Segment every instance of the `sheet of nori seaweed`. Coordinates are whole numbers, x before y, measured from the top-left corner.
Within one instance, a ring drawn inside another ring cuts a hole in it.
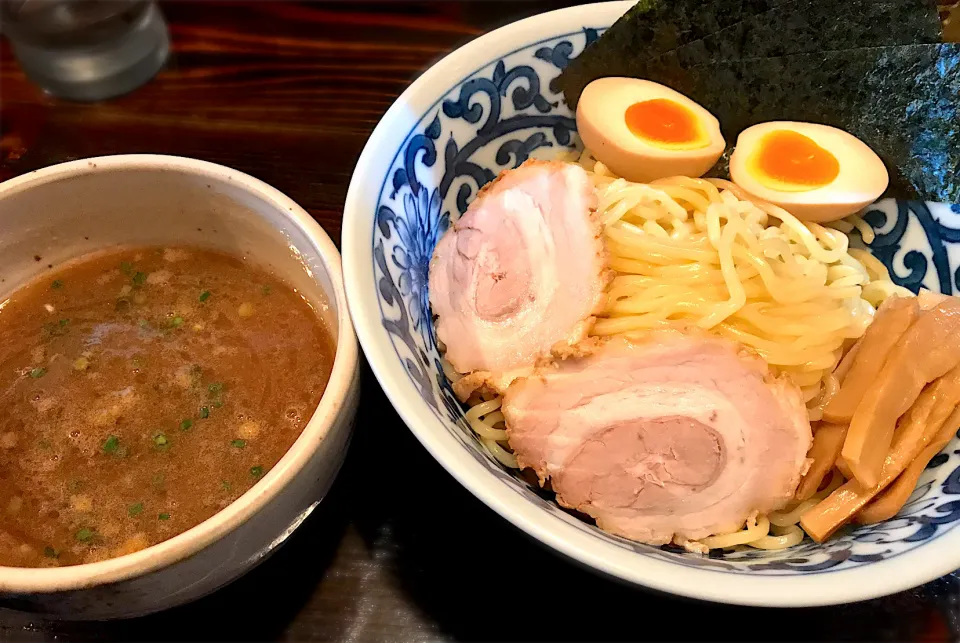
[[[718,62],[870,47],[931,43],[938,43],[941,39],[941,26],[935,0],[799,0],[750,18],[662,55],[654,60],[661,64],[675,64],[683,67]]]
[[[570,105],[574,105],[584,86],[594,79],[606,76],[636,76],[632,72],[641,61],[660,55],[742,21],[747,18],[798,0],[641,0],[579,56],[571,61],[564,72],[551,85],[564,92]]]
[[[785,55],[853,50],[871,47],[939,43],[941,34],[941,24],[933,0],[800,0],[745,21],[676,50],[648,60],[637,67],[638,77],[653,79],[682,74],[683,69],[715,63],[778,57]],[[857,21],[836,19],[844,10],[859,16]]]
[[[551,86],[563,90],[567,104],[574,107],[584,87],[594,79],[609,76],[647,77],[649,65],[683,67],[729,60],[770,57],[830,50],[842,50],[868,47],[939,42],[941,27],[935,0],[790,0],[784,1],[769,0],[771,7],[759,12],[762,4],[731,3],[727,11],[717,11],[717,2],[703,3],[699,10],[691,11],[688,2],[680,1],[666,8],[655,2],[641,2],[569,64]],[[669,23],[669,19],[691,21],[679,23]]]
[[[645,77],[678,90],[704,106],[718,118],[728,143],[732,146],[739,132],[756,123],[775,120],[808,121],[836,126],[858,137],[878,153],[891,171],[891,185],[886,196],[955,203],[960,202],[960,44],[945,43],[860,49],[724,62],[686,68],[649,66]]]

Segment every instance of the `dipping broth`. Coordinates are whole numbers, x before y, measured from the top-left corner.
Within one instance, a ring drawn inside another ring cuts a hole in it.
[[[0,557],[4,566],[41,567],[88,563],[127,554],[164,541],[211,517],[256,484],[294,443],[318,405],[332,369],[335,350],[331,334],[314,310],[293,289],[250,263],[214,252],[182,248],[139,248],[84,258],[15,292],[0,308]]]

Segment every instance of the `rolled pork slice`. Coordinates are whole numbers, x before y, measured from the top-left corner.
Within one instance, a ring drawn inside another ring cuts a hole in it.
[[[638,541],[654,544],[683,543],[740,529],[750,516],[780,509],[791,499],[808,464],[806,455],[813,438],[800,390],[790,379],[773,377],[763,361],[723,339],[663,330],[638,341],[617,338],[601,343],[581,356],[558,361],[512,383],[505,393],[503,406],[509,442],[521,466],[533,468],[543,484],[549,480],[560,504],[592,516],[601,529]]]
[[[587,336],[609,279],[600,226],[595,214],[596,196],[587,172],[578,165],[561,162],[528,161],[518,168],[503,173],[495,182],[484,188],[465,213],[438,242],[431,261],[429,277],[430,298],[438,337],[446,346],[445,357],[459,374],[471,375],[453,384],[461,400],[483,385],[500,392],[516,377],[526,373],[556,345],[573,345]]]

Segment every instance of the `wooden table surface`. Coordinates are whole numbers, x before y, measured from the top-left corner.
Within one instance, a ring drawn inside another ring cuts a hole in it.
[[[892,597],[849,606],[789,611],[730,607],[683,600],[634,589],[594,575],[530,541],[457,484],[416,441],[395,414],[367,369],[356,435],[343,470],[327,499],[274,557],[238,582],[197,603],[142,619],[108,623],[46,623],[26,615],[0,610],[0,640],[274,640],[410,641],[433,640],[707,640],[785,639],[953,640],[960,635],[960,579],[956,574]],[[174,51],[166,71],[132,95],[98,104],[71,104],[46,97],[24,79],[4,41],[0,53],[0,180],[55,163],[94,155],[148,152],[190,156],[234,167],[268,182],[301,203],[339,243],[343,202],[352,168],[369,133],[396,96],[435,59],[486,31],[525,16],[576,2],[372,3],[172,2],[161,5],[170,23]]]

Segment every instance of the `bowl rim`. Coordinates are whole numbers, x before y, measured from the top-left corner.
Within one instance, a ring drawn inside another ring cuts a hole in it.
[[[331,239],[317,222],[299,205],[280,191],[251,176],[226,166],[187,157],[151,154],[126,154],[86,158],[45,167],[0,183],[0,204],[6,198],[27,190],[42,189],[44,185],[91,174],[136,171],[164,171],[205,178],[240,189],[268,205],[299,229],[315,250],[332,285],[332,292],[324,292],[336,306],[337,335],[334,361],[329,381],[316,410],[296,441],[273,468],[256,484],[239,498],[203,522],[178,535],[137,552],[98,562],[54,568],[28,568],[0,566],[0,593],[29,594],[85,589],[145,575],[169,566],[194,555],[239,527],[273,500],[300,471],[316,451],[345,408],[359,368],[359,350],[346,299],[340,254]]]
[[[491,31],[460,47],[431,66],[397,98],[378,123],[362,151],[351,178],[344,209],[343,237],[345,285],[360,344],[378,381],[405,424],[441,466],[476,497],[515,526],[570,559],[630,583],[681,596],[729,604],[778,607],[822,606],[861,601],[906,590],[943,576],[960,567],[960,528],[952,529],[935,539],[939,545],[932,546],[930,541],[889,559],[823,573],[774,576],[730,573],[686,566],[620,549],[570,525],[509,488],[467,453],[446,427],[425,405],[396,358],[393,345],[382,325],[373,266],[371,240],[380,193],[374,194],[369,185],[378,185],[391,170],[395,138],[413,115],[415,127],[426,118],[428,109],[467,78],[509,54],[588,26],[607,28],[634,4],[632,0],[575,6],[536,15]],[[385,150],[391,151],[390,162],[385,161]]]

